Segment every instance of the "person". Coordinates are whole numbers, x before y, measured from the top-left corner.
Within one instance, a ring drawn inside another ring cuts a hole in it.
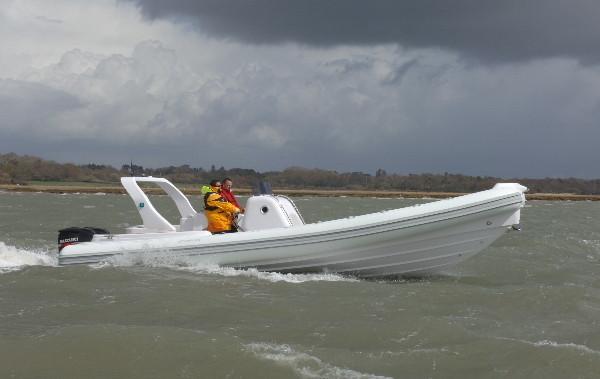
[[[237,228],[234,225],[234,218],[240,211],[240,209],[225,199],[221,194],[221,182],[217,180],[212,180],[209,187],[203,187],[205,211],[205,215],[208,221],[208,225],[207,230],[214,234],[237,232]]]
[[[234,205],[241,210],[242,214],[244,212],[244,208],[240,205],[235,196],[231,190],[232,186],[232,181],[230,178],[226,178],[222,180],[221,193],[221,195],[229,202]]]

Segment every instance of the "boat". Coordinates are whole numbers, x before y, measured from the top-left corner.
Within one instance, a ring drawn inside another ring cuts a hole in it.
[[[434,274],[479,253],[508,231],[520,229],[520,211],[525,203],[525,187],[517,183],[499,183],[489,190],[402,208],[335,220],[313,223],[305,223],[298,208],[289,197],[265,191],[247,198],[244,216],[238,220],[239,233],[213,234],[205,230],[207,223],[203,213],[195,210],[186,196],[167,179],[151,177],[125,177],[120,180],[138,210],[143,223],[126,229],[124,234],[112,234],[101,228],[69,228],[59,231],[59,265],[91,264],[109,261],[123,256],[134,262],[165,261],[177,264],[202,264],[285,273],[339,273],[365,278],[398,275],[416,276]],[[157,211],[142,188],[152,184],[161,188],[174,202],[181,216],[179,225],[172,224]]]

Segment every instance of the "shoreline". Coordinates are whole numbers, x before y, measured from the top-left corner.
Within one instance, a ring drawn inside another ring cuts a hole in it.
[[[353,197],[426,198],[440,199],[459,196],[463,195],[468,193],[444,192],[396,191],[347,190],[335,190],[293,189],[283,189],[275,189],[273,193],[290,196],[303,196],[336,197],[342,196]],[[102,185],[96,186],[58,185],[30,185],[0,184],[0,191],[15,192],[21,192],[68,193],[89,193],[126,194],[125,190],[120,186],[106,186]],[[600,195],[588,195],[541,193],[526,193],[526,200],[571,201],[600,201]],[[202,193],[199,188],[180,186],[179,188],[185,195],[198,196]],[[235,193],[239,195],[248,195],[252,193],[252,190],[247,188],[240,188],[235,190]],[[159,188],[145,188],[144,191],[149,194],[160,194],[165,193]]]

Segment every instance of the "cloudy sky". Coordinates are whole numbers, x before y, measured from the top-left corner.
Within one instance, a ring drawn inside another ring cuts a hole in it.
[[[30,154],[63,162],[112,164],[117,167],[130,161],[149,167],[188,164],[197,167],[218,166],[252,168],[262,171],[297,166],[372,173],[379,168],[398,173],[446,172],[507,177],[600,177],[600,3],[596,0],[411,0],[52,0],[0,0],[0,153]]]

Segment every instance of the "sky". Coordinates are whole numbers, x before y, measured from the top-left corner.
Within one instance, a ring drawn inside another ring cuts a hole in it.
[[[52,0],[0,0],[0,153],[29,154],[60,162],[109,164],[118,167],[131,161],[146,168],[188,164],[194,167],[252,168],[260,171],[281,170],[292,166],[373,173],[380,168],[390,173],[449,173],[516,178],[569,177],[600,178],[600,3],[596,0],[371,0]]]

